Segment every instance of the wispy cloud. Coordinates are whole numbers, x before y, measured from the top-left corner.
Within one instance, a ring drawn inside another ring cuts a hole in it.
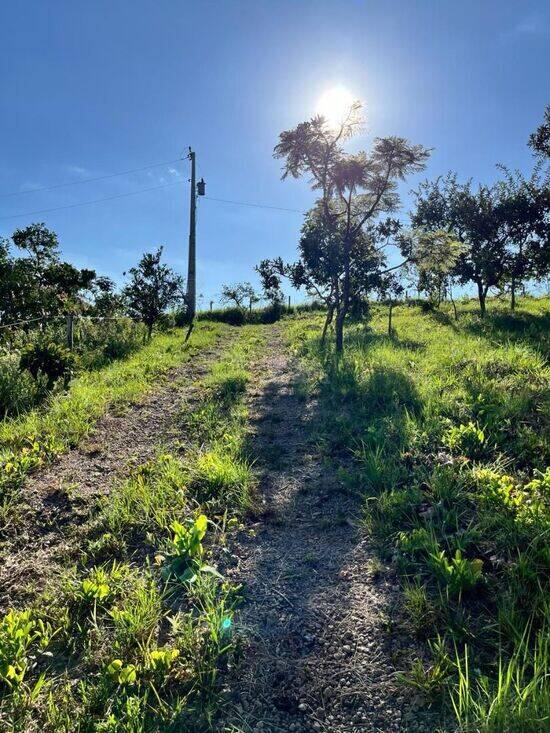
[[[547,28],[548,27],[547,20],[540,14],[536,13],[532,13],[521,18],[513,27],[503,33],[503,39],[507,40],[508,39],[534,37],[546,34]]]
[[[77,165],[67,165],[67,171],[72,174],[78,176],[87,177],[91,176],[92,172],[88,169],[84,167]]]

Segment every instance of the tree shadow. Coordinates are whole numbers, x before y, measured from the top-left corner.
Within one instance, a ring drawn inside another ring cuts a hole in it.
[[[344,721],[369,700],[368,724],[384,727],[387,707],[396,690],[386,684],[403,660],[404,638],[385,627],[401,600],[390,569],[377,579],[365,577],[368,563],[375,563],[375,555],[360,529],[364,500],[360,491],[351,490],[343,478],[353,460],[349,447],[363,438],[374,448],[379,440],[398,452],[406,440],[407,414],[422,411],[422,402],[409,375],[395,369],[376,367],[363,374],[355,362],[326,360],[318,393],[312,399],[307,396],[297,364],[283,373],[272,373],[251,410],[252,434],[249,447],[260,481],[262,523],[258,524],[257,537],[245,541],[250,545],[244,576],[246,602],[241,619],[251,643],[250,662],[236,674],[237,702],[242,712],[238,722],[253,728],[260,715],[258,701],[262,699],[263,723],[270,730],[289,730],[297,720],[312,725],[328,712]],[[336,684],[329,703],[324,687],[335,676],[345,676],[351,669],[346,655],[354,653],[353,674],[364,669],[354,693]],[[376,640],[370,653],[363,644],[371,644],[371,638]],[[369,699],[376,687],[376,702]]]
[[[488,338],[498,343],[512,342],[525,344],[540,351],[547,356],[550,352],[550,311],[540,314],[534,314],[523,311],[492,313],[488,311],[484,318],[471,318],[464,322],[463,328],[474,335]]]

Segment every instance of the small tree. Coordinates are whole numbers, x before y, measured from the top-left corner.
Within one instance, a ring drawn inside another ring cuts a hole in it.
[[[283,302],[284,296],[281,286],[280,278],[271,266],[270,260],[266,259],[261,261],[259,265],[255,267],[256,272],[259,274],[264,298],[274,307],[280,306]]]
[[[499,212],[502,223],[502,228],[506,235],[506,265],[504,279],[509,288],[511,297],[511,310],[515,309],[517,288],[522,286],[529,278],[542,279],[550,270],[550,175],[541,173],[540,166],[536,167],[530,178],[526,179],[520,172],[513,173],[500,165],[505,177],[495,185],[499,204]]]
[[[389,272],[380,276],[376,289],[381,301],[388,305],[388,335],[392,336],[393,332],[392,323],[392,314],[393,308],[396,303],[403,295],[404,291],[404,287],[396,273]]]
[[[423,182],[416,192],[416,209],[412,216],[413,226],[428,231],[445,229],[464,244],[464,248],[453,270],[462,284],[473,282],[477,287],[481,315],[485,316],[487,295],[490,287],[499,287],[505,275],[506,269],[506,247],[507,241],[498,207],[498,200],[494,188],[480,185],[475,191],[469,181],[463,184],[458,183],[455,175],[451,173],[442,179],[438,178],[435,182]]]
[[[247,282],[234,285],[224,285],[222,288],[222,302],[234,304],[239,309],[243,310],[247,307],[251,308],[253,303],[259,302],[260,298],[256,293],[252,285]]]
[[[183,279],[166,265],[161,263],[163,248],[159,247],[154,253],[145,253],[137,266],[129,269],[130,281],[123,289],[123,294],[129,315],[134,319],[143,321],[147,327],[149,339],[154,326],[168,308],[174,306],[183,300]]]
[[[309,176],[313,189],[321,193],[316,205],[308,218],[312,228],[313,240],[306,245],[315,248],[315,238],[319,243],[319,253],[325,260],[321,265],[322,283],[318,278],[319,269],[310,257],[290,267],[287,274],[298,281],[303,279],[305,286],[323,292],[330,319],[335,315],[336,350],[339,354],[343,349],[343,328],[345,319],[356,297],[354,270],[361,269],[357,259],[366,257],[363,269],[364,275],[368,272],[367,263],[376,260],[376,250],[372,243],[374,227],[380,215],[396,210],[400,202],[396,184],[410,174],[422,170],[430,152],[421,145],[413,145],[401,137],[376,138],[369,152],[347,153],[342,144],[361,129],[361,103],[355,102],[340,125],[334,129],[323,117],[318,116],[282,133],[273,155],[284,160],[283,178]],[[301,239],[308,236],[307,225]]]
[[[112,318],[121,315],[124,311],[124,299],[122,294],[116,292],[116,287],[114,282],[110,278],[103,276],[99,276],[96,280],[92,288],[94,298],[92,308],[92,312],[99,317],[108,318]]]
[[[2,246],[3,253],[0,257],[6,280],[6,289],[0,295],[3,301],[0,310],[9,312],[10,319],[30,319],[50,316],[84,307],[83,293],[91,288],[96,276],[95,270],[79,269],[69,263],[61,261],[57,235],[42,223],[34,223],[23,229],[16,230],[12,236],[12,242],[26,254],[22,257],[10,257],[6,244]]]
[[[418,273],[418,290],[427,294],[431,302],[438,308],[446,290],[451,287],[451,274],[457,263],[460,256],[465,250],[465,246],[446,230],[439,229],[432,232],[415,232],[415,258],[417,262],[416,268]]]

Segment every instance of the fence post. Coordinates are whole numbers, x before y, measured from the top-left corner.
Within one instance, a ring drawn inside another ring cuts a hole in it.
[[[210,304],[210,312],[212,312],[213,306],[213,302],[211,299]]]
[[[291,297],[289,294],[288,299],[288,311],[290,314],[291,308]]]
[[[67,314],[66,318],[67,340],[67,345],[72,352],[74,345],[73,324],[74,320],[74,316],[71,312],[71,314]]]

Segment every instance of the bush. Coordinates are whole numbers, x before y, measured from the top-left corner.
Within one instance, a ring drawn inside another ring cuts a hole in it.
[[[82,366],[89,369],[95,369],[100,368],[113,361],[127,357],[143,346],[146,331],[143,324],[134,322],[128,318],[119,318],[114,321],[104,321],[94,322],[85,320],[78,324],[78,329],[75,347],[80,358]]]
[[[286,311],[285,307],[279,303],[275,303],[262,308],[247,310],[235,307],[223,309],[218,309],[198,314],[198,320],[209,320],[221,322],[234,326],[241,326],[247,324],[271,324],[277,322]]]
[[[50,390],[58,379],[63,378],[66,386],[76,366],[75,356],[67,349],[51,341],[38,341],[25,347],[21,353],[19,366],[21,370],[28,370],[36,381],[44,374],[47,379],[47,386]]]
[[[5,417],[17,415],[30,409],[37,404],[47,391],[45,380],[34,379],[28,371],[22,371],[19,367],[19,356],[13,353],[0,359],[0,417]]]

